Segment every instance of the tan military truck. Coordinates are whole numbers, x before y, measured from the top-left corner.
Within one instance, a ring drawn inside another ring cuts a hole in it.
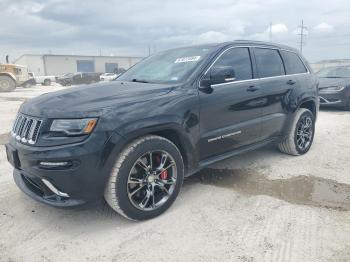
[[[24,85],[29,79],[28,70],[26,66],[24,66],[13,64],[0,64],[0,92],[9,92],[14,90],[17,86]]]

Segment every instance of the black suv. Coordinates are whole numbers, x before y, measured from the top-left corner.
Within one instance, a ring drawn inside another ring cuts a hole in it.
[[[164,212],[174,201],[178,194],[184,178],[213,163],[246,151],[255,149],[271,143],[278,143],[280,151],[293,155],[301,155],[308,151],[313,141],[316,116],[319,108],[317,85],[317,79],[305,59],[295,49],[269,43],[245,41],[236,41],[228,43],[186,47],[158,53],[143,60],[112,82],[81,87],[42,95],[24,103],[21,107],[12,129],[10,141],[6,146],[8,158],[14,167],[14,178],[18,186],[32,198],[54,206],[74,206],[99,199],[103,196],[113,209],[129,219],[140,220],[152,218]]]

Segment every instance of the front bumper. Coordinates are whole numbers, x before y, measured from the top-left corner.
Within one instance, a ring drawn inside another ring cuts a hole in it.
[[[122,140],[119,135],[113,134],[107,141],[102,139],[90,139],[81,143],[50,147],[37,147],[25,145],[11,138],[10,143],[6,145],[9,160],[14,167],[13,177],[18,187],[25,193],[34,199],[43,203],[59,207],[64,207],[75,206],[99,200],[103,195],[104,189],[116,157],[122,147]],[[42,162],[50,163],[65,162],[70,164],[66,166],[41,166]]]

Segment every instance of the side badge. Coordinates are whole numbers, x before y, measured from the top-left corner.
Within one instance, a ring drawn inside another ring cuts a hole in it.
[[[234,132],[220,136],[208,139],[208,143],[219,140],[232,136],[237,135],[242,133],[242,131],[238,131]]]

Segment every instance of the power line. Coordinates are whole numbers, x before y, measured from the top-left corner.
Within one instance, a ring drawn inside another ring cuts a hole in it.
[[[305,31],[303,30],[307,30],[307,27],[305,26],[304,25],[303,19],[301,22],[301,26],[297,27],[300,28],[300,33],[298,34],[300,37],[299,46],[300,44],[300,50],[301,54],[303,50],[303,45],[305,45],[305,41],[304,37],[305,38],[307,34],[303,32]]]

